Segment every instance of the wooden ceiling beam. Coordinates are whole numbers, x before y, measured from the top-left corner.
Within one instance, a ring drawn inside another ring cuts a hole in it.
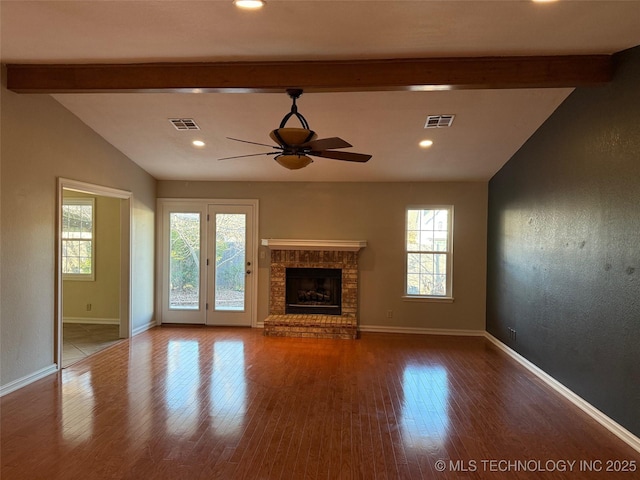
[[[430,58],[344,61],[242,62],[198,63],[103,64],[7,64],[7,87],[16,93],[63,93],[156,92],[180,93],[199,92],[280,92],[288,88],[301,88],[307,91],[362,91],[533,88],[592,86],[609,82],[613,75],[613,62],[611,55],[574,55],[564,56]]]

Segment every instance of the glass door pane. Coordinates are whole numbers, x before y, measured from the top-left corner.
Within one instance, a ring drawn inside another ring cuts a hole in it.
[[[207,304],[206,324],[218,326],[251,326],[254,317],[254,291],[257,278],[253,272],[255,268],[254,261],[255,252],[253,252],[255,224],[254,206],[250,204],[221,202],[216,204],[209,204],[207,212],[208,223],[207,268]]]
[[[215,218],[215,283],[214,308],[218,311],[244,311],[245,307],[246,268],[246,215],[233,213],[216,213]]]
[[[169,310],[196,310],[200,308],[200,271],[201,213],[171,212],[169,216],[170,229],[169,262]]]

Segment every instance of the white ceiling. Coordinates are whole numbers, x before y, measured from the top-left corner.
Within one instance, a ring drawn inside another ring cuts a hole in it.
[[[2,63],[121,63],[144,62],[315,60],[523,55],[609,54],[640,44],[640,1],[588,1],[566,0],[538,5],[528,1],[402,1],[271,1],[259,12],[238,11],[230,1],[0,1]],[[355,145],[350,150],[374,155],[368,163],[356,164],[320,158],[302,171],[288,171],[276,164],[270,156],[218,161],[219,157],[256,153],[270,149],[232,141],[227,136],[269,144],[268,132],[277,127],[291,105],[286,94],[260,93],[153,94],[149,93],[57,94],[53,97],[122,152],[158,179],[211,180],[356,181],[428,181],[487,180],[504,164],[570,93],[572,89],[522,89],[518,90],[466,90],[427,92],[304,93],[298,108],[321,138],[338,136]],[[429,114],[456,114],[452,128],[425,131],[424,122]],[[168,123],[168,118],[195,118],[202,131],[178,132]],[[427,137],[435,142],[429,150],[420,149],[416,144]],[[208,145],[198,150],[189,144],[196,137]]]

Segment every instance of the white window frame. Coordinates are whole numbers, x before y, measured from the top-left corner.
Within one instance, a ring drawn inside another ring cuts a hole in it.
[[[411,301],[424,301],[453,302],[453,239],[454,209],[453,205],[411,205],[406,208],[405,215],[405,249],[404,262],[405,266],[404,273],[404,292],[403,299]],[[409,212],[414,210],[448,210],[447,240],[446,251],[432,250],[409,250]],[[409,261],[409,255],[414,253],[431,254],[443,254],[447,256],[446,267],[445,295],[429,295],[409,293],[408,277]]]
[[[90,205],[92,210],[92,224],[91,239],[82,239],[82,241],[91,241],[91,273],[65,273],[62,269],[62,274],[63,280],[86,281],[95,281],[95,273],[96,267],[95,262],[96,256],[95,249],[96,251],[95,235],[96,203],[94,197],[64,197],[62,203],[62,210],[61,219],[64,218],[64,206],[69,205]],[[62,248],[61,253],[61,268],[64,269],[64,258],[63,254],[64,250],[64,243],[67,241],[71,241],[76,240],[71,238],[65,238],[64,221],[62,219],[61,231],[61,244]]]

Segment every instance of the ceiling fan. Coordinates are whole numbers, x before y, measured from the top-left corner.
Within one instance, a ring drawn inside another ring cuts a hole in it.
[[[352,152],[337,151],[335,150],[353,146],[339,137],[317,139],[317,134],[309,128],[307,121],[297,110],[296,100],[302,95],[303,89],[287,89],[287,93],[292,99],[291,111],[283,118],[278,129],[273,130],[269,135],[273,141],[277,143],[277,146],[254,142],[228,137],[230,140],[273,148],[275,151],[221,158],[217,160],[224,160],[265,155],[275,155],[275,160],[284,167],[292,170],[304,168],[313,162],[311,156],[354,162],[366,162],[370,159],[371,155]],[[300,121],[302,128],[284,127],[293,115]]]

